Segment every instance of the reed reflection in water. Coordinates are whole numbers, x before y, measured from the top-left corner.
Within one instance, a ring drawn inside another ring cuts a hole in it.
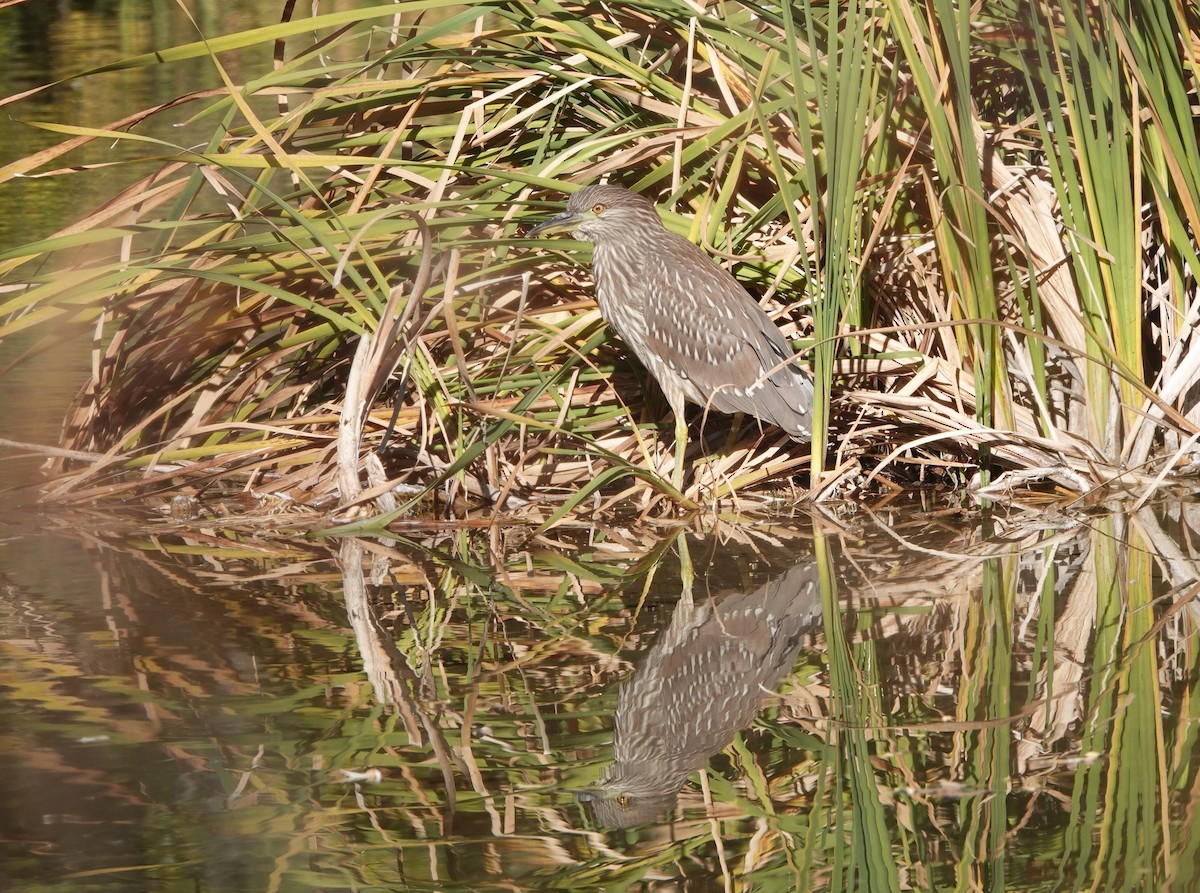
[[[725,885],[814,890],[971,887],[1083,889],[1193,889],[1200,843],[1193,793],[1198,772],[1197,568],[1191,508],[1169,512],[1087,517],[1067,530],[994,522],[953,510],[857,517],[835,535],[811,521],[732,528],[688,541],[697,561],[694,585],[684,586],[676,531],[663,540],[638,528],[567,531],[530,543],[518,529],[325,542],[223,531],[213,519],[116,522],[48,515],[40,532],[12,526],[0,549],[0,737],[7,783],[0,786],[0,872],[17,889],[260,891],[319,888],[488,890]]]

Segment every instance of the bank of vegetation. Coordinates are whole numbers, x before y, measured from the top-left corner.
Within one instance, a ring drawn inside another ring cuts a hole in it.
[[[95,130],[59,123],[60,145],[0,169],[0,180],[25,175],[72,177],[71,151],[92,140],[141,141],[159,168],[55,236],[0,253],[2,336],[34,328],[46,342],[84,324],[95,333],[93,372],[69,418],[46,498],[66,502],[172,500],[178,513],[328,515],[340,507],[385,524],[409,516],[521,517],[543,525],[571,514],[690,505],[763,508],[934,483],[996,498],[1145,497],[1194,476],[1200,416],[1196,232],[1200,225],[1200,156],[1195,131],[1197,22],[1186,5],[1119,2],[865,4],[442,2],[426,0],[300,17],[299,7],[282,3],[279,25],[168,48],[118,64],[145,68],[205,54],[226,84]],[[583,244],[526,240],[521,234],[576,186],[607,178],[655,197],[669,225],[703,245],[767,305],[817,376],[817,448],[811,456],[778,432],[710,413],[694,423],[692,470],[683,494],[670,488],[666,403],[598,318]],[[182,146],[140,135],[145,119],[183,107],[212,128],[206,144]],[[241,84],[223,75],[222,54],[258,43],[274,44],[276,65]]]

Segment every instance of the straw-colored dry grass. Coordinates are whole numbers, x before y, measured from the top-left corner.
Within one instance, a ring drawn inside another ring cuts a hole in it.
[[[1195,240],[1200,210],[1200,157],[1187,108],[1196,101],[1191,25],[1174,10],[991,5],[968,25],[968,9],[894,1],[879,6],[785,10],[748,4],[404,4],[327,15],[163,52],[166,59],[278,40],[277,67],[249,83],[186,98],[221,123],[207,147],[154,146],[163,168],[52,239],[0,254],[7,333],[86,322],[96,332],[93,375],[70,418],[46,497],[57,502],[171,500],[179,514],[287,515],[300,525],[338,520],[507,516],[546,526],[570,514],[673,511],[676,505],[752,509],[932,482],[1007,498],[1016,490],[1053,488],[1068,500],[1097,491],[1143,497],[1186,473],[1200,430]],[[582,245],[525,241],[520,232],[575,185],[608,177],[656,197],[669,224],[703,245],[761,297],[818,375],[822,451],[811,457],[778,432],[698,412],[686,493],[672,491],[665,404],[598,318]],[[24,173],[69,176],[68,151],[86,139],[137,139],[136,121],[156,109],[95,132],[63,125],[60,148],[0,168],[0,180]],[[267,95],[278,103],[269,117],[248,100]]]

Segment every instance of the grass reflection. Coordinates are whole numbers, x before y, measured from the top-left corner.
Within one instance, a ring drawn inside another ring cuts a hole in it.
[[[1196,829],[1187,805],[1195,769],[1195,585],[1184,550],[1159,517],[1101,516],[1066,533],[1011,526],[985,537],[981,525],[902,522],[880,536],[869,517],[834,531],[826,522],[726,527],[717,531],[575,530],[524,542],[495,531],[442,531],[403,539],[268,543],[167,522],[150,537],[94,537],[83,544],[101,583],[84,597],[30,590],[10,579],[3,598],[3,746],[16,780],[3,794],[5,872],[29,890],[139,888],[220,890],[363,889],[646,889],[683,883],[746,889],[1187,889],[1194,874]],[[679,539],[686,536],[694,577],[679,568]]]

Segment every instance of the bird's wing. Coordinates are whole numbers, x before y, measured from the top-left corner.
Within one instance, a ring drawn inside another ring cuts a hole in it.
[[[811,430],[812,380],[794,360],[794,352],[765,312],[727,271],[713,263],[700,249],[681,238],[660,264],[648,264],[641,285],[648,351],[660,357],[674,374],[686,379],[692,388],[684,388],[689,399],[725,413],[743,412],[783,428],[792,436],[804,440]],[[772,369],[786,362],[784,366],[767,376]]]

